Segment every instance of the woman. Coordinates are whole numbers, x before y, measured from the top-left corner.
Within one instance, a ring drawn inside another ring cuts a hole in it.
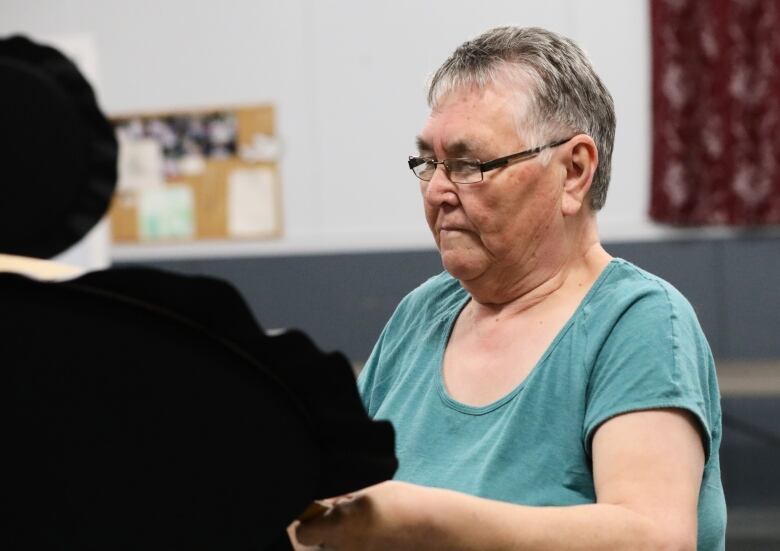
[[[364,403],[372,417],[394,422],[400,466],[395,480],[334,501],[327,513],[297,526],[298,541],[340,550],[431,549],[723,549],[726,512],[719,472],[720,410],[712,355],[690,305],[671,285],[621,259],[612,259],[599,243],[595,214],[606,198],[615,121],[612,99],[580,49],[572,41],[541,29],[498,28],[460,46],[434,75],[428,98],[432,110],[408,164],[420,181],[426,216],[447,272],[428,280],[404,299],[385,328],[359,380]]]

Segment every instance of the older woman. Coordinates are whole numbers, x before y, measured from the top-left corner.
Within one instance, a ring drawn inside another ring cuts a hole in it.
[[[689,304],[671,285],[623,260],[611,258],[599,242],[595,213],[605,204],[615,123],[612,99],[580,49],[568,39],[540,29],[498,28],[460,46],[435,74],[429,92],[430,116],[417,140],[419,152],[408,164],[420,182],[426,217],[447,271],[427,281],[404,299],[385,328],[359,381],[369,415],[394,422],[400,467],[395,480],[336,500],[329,512],[296,528],[300,542],[341,550],[440,549],[723,549],[726,508],[719,473],[720,414],[718,389],[710,350]]]

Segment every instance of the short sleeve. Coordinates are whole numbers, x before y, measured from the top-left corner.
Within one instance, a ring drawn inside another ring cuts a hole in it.
[[[377,367],[381,353],[382,345],[387,328],[385,328],[382,332],[368,360],[361,370],[357,380],[358,389],[361,399],[366,410],[371,417],[373,413],[371,408],[373,389],[374,391],[374,380],[376,375]],[[379,400],[376,399],[372,401],[375,403]]]
[[[664,408],[678,408],[690,411],[699,421],[707,459],[709,459],[714,437],[713,428],[719,426],[719,412],[717,384],[711,352],[691,306],[675,289],[661,282],[654,282],[634,300],[621,306],[622,311],[613,316],[614,321],[596,356],[589,375],[586,393],[586,409],[583,429],[586,448],[590,454],[593,435],[599,426],[612,417],[634,411]]]

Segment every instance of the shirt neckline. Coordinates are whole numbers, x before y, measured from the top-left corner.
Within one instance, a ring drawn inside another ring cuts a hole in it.
[[[470,295],[463,289],[465,296],[446,322],[447,327],[438,343],[436,363],[437,367],[436,382],[439,395],[444,404],[448,407],[461,413],[474,416],[484,415],[496,410],[510,401],[521,392],[528,382],[541,367],[557,346],[575,322],[614,267],[623,260],[619,258],[612,258],[599,275],[594,283],[580,302],[575,311],[560,330],[540,358],[522,381],[505,395],[490,403],[482,406],[475,406],[463,403],[451,397],[445,388],[443,373],[443,363],[444,353],[456,321],[462,311],[471,299]]]

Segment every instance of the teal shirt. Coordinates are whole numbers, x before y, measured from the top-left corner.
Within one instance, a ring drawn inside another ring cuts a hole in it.
[[[711,352],[689,302],[667,282],[617,258],[607,266],[574,313],[525,380],[505,396],[482,408],[461,404],[448,395],[441,374],[443,354],[456,317],[471,297],[447,272],[434,277],[405,297],[387,324],[359,378],[360,391],[371,418],[391,420],[396,430],[396,451],[400,464],[396,479],[428,486],[447,488],[495,500],[536,506],[588,504],[596,501],[591,464],[591,438],[601,423],[618,414],[652,408],[680,408],[688,410],[699,420],[705,441],[706,462],[698,506],[698,550],[725,549],[726,510],[719,468],[721,421],[719,393]]]

